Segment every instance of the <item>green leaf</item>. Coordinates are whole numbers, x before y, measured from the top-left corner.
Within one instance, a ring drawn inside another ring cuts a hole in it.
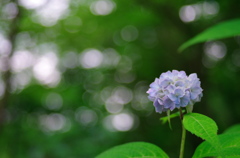
[[[110,149],[102,153],[95,158],[168,158],[167,154],[161,149],[155,145],[149,143],[141,142],[136,142],[132,143],[129,143],[122,145],[117,146]]]
[[[218,143],[217,132],[218,128],[215,122],[210,118],[204,115],[196,113],[189,113],[185,115],[184,114],[183,123],[184,127],[189,131],[199,137],[210,142],[210,143],[218,145],[216,144]]]
[[[238,133],[240,133],[240,124],[239,124],[232,126],[226,130],[225,129],[224,134]]]
[[[230,133],[232,134],[222,134],[218,136],[219,141],[221,145],[219,148],[216,148],[209,143],[210,142],[205,141],[198,146],[194,153],[193,158],[198,158],[214,156],[226,156],[229,158],[229,157],[234,158],[237,156],[239,157],[240,155],[240,133],[234,133],[236,134]]]
[[[233,20],[232,20],[220,23],[209,28],[201,33],[197,35],[180,46],[179,50],[180,52],[187,48],[188,47],[194,44],[211,40],[216,40],[220,39],[234,36],[239,35],[240,35],[240,19],[235,19]]]

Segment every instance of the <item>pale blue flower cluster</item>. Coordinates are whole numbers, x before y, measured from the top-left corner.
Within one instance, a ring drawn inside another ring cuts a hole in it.
[[[188,106],[188,107],[192,108],[193,104],[200,101],[202,96],[202,91],[203,91],[200,85],[200,81],[196,73],[190,74],[188,77],[184,71],[180,71],[174,70],[172,72],[170,71],[160,74],[160,78],[156,78],[154,82],[150,84],[150,89],[146,92],[150,95],[148,97],[153,103],[157,112],[161,113],[168,110],[173,110],[176,108],[184,107]]]

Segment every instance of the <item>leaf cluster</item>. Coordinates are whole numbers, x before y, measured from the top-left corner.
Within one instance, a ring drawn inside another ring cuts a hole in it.
[[[186,129],[193,134],[201,138],[205,141],[200,144],[195,151],[193,158],[212,157],[210,156],[219,157],[229,157],[234,158],[240,156],[240,124],[234,126],[229,128],[222,134],[218,135],[217,132],[218,128],[214,120],[204,115],[197,113],[189,113],[184,115],[183,124]],[[135,142],[133,143],[129,143],[122,145],[117,146],[110,149],[100,154],[96,158],[142,158],[168,158],[167,154],[160,148],[152,144],[143,142]]]

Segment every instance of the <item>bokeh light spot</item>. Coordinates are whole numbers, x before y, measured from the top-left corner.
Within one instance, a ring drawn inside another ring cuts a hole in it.
[[[11,69],[15,72],[19,72],[23,70],[32,66],[35,60],[35,58],[32,54],[32,53],[26,50],[22,50],[24,51],[18,51],[14,52],[14,54],[11,59]]]
[[[62,98],[59,94],[55,93],[49,93],[46,98],[45,103],[46,107],[51,110],[57,110],[61,108],[63,103],[63,99]]]
[[[96,112],[92,111],[94,110],[88,109],[85,107],[81,107],[76,111],[75,115],[75,119],[81,124],[85,126],[91,126],[95,125],[95,122],[96,124],[98,118]]]
[[[64,56],[63,61],[63,65],[67,68],[73,68],[77,67],[79,63],[78,62],[78,54],[74,52],[68,52],[70,53],[66,53]]]
[[[0,55],[4,55],[5,56],[9,54],[12,47],[12,46],[9,40],[7,40],[0,32]]]
[[[117,113],[118,113],[122,111],[123,107],[123,104],[116,103],[112,97],[111,97],[107,99],[105,104],[106,110],[110,113],[114,113],[112,114]]]
[[[81,54],[80,55],[80,62],[83,67],[88,69],[91,68],[95,68],[100,66],[103,60],[103,56],[102,54],[99,50],[93,49],[89,49],[85,51]]]
[[[180,10],[179,14],[182,21],[186,22],[190,22],[195,20],[196,16],[196,12],[193,6],[189,5],[185,6],[183,6]]]
[[[111,13],[115,7],[115,3],[113,1],[109,0],[99,0],[94,2],[93,2],[90,7],[91,11],[94,15],[107,15]]]
[[[131,101],[133,96],[132,92],[129,88],[122,86],[118,86],[120,87],[116,87],[113,91],[112,95],[113,99],[116,103],[122,104],[126,104],[130,102]]]
[[[40,126],[43,131],[48,133],[51,132],[61,131],[64,132],[69,130],[70,126],[70,122],[68,122],[65,116],[61,114],[57,113],[51,113],[53,114],[45,115],[47,114],[43,115],[40,115],[39,120]]]
[[[207,42],[204,47],[204,51],[207,56],[213,60],[217,61],[218,60],[224,58],[225,54],[226,56],[227,50],[227,49],[224,43],[219,41],[214,41],[216,42]]]
[[[109,48],[105,49],[103,53],[104,57],[103,64],[105,67],[113,67],[117,66],[117,65],[119,62],[121,57],[120,56],[116,50],[112,48]]]
[[[56,24],[58,20],[62,18],[62,17],[68,13],[69,1],[70,0],[49,0],[44,6],[36,9],[36,15],[32,17],[32,20],[35,21],[39,22],[44,26],[52,26]]]
[[[12,75],[11,82],[11,91],[21,90],[25,88],[28,84],[29,86],[32,77],[32,73],[29,71],[23,71],[16,73]]]
[[[129,115],[131,114],[124,113],[120,113],[122,114],[115,115],[113,116],[112,123],[115,129],[119,131],[127,131],[131,130],[134,124],[134,120],[133,116]]]
[[[204,1],[203,4],[203,8],[202,6],[203,10],[203,14],[206,16],[210,16],[215,15],[219,12],[219,4],[215,1]]]
[[[15,18],[18,13],[18,9],[15,3],[8,3],[8,4],[4,6],[3,10],[3,14],[5,14],[4,17],[4,18],[8,19],[12,19]]]
[[[136,40],[138,36],[138,31],[136,27],[129,25],[131,26],[128,26],[124,27],[121,31],[121,36],[123,39],[124,40],[128,42],[130,42]]]
[[[58,62],[58,59],[55,53],[51,52],[49,53],[47,53],[39,58],[38,59],[36,63],[33,68],[33,72],[34,76],[40,83],[48,85],[52,87],[56,86],[59,82],[61,78],[60,72],[58,71],[56,67]]]
[[[48,0],[19,0],[20,5],[21,5],[28,9],[35,9],[40,7],[44,5],[47,1]]]
[[[72,17],[68,17],[64,22],[65,29],[69,32],[71,33],[75,33],[79,31],[80,29],[81,24],[82,26],[82,21],[79,17],[73,16]]]

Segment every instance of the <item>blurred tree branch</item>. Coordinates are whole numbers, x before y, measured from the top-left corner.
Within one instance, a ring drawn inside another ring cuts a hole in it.
[[[4,82],[5,87],[2,99],[0,101],[0,124],[2,124],[3,123],[5,118],[4,109],[8,104],[9,96],[10,96],[11,82],[11,75],[12,75],[10,67],[11,67],[11,65],[10,60],[14,52],[15,46],[15,40],[16,36],[19,31],[18,25],[19,27],[20,13],[20,9],[17,0],[13,0],[9,2],[11,3],[15,3],[18,11],[15,17],[10,22],[10,29],[8,36],[8,40],[9,40],[11,44],[11,49],[10,47],[9,51],[5,57],[4,64],[5,69],[6,67],[6,71],[2,72],[3,84]]]

